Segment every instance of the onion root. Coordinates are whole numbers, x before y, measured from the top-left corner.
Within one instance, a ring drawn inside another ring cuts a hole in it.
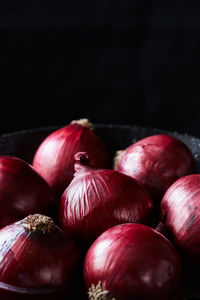
[[[115,300],[117,299],[113,298],[109,292],[110,291],[104,290],[103,291],[102,285],[100,280],[97,285],[92,284],[88,291],[88,295],[90,300]]]

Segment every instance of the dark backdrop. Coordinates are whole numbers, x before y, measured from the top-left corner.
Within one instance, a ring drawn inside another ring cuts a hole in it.
[[[43,126],[63,125],[76,118],[87,117],[95,123],[104,123],[129,124],[154,127],[191,133],[200,136],[200,123],[199,119],[200,99],[200,2],[189,0],[161,0],[157,1],[131,0],[75,0],[71,1],[51,0],[19,1],[9,0],[1,0],[0,5],[0,80],[1,102],[0,133]]]

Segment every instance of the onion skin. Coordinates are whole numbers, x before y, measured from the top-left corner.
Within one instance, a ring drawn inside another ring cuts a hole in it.
[[[109,162],[109,152],[103,141],[97,136],[91,128],[91,125],[86,118],[78,121],[74,121],[68,125],[55,131],[45,138],[38,148],[34,156],[33,162],[33,166],[46,180],[53,190],[57,200],[72,180],[74,171],[74,165],[73,158],[76,153],[80,151],[85,151],[89,154],[91,162],[95,167],[100,168],[107,167]]]
[[[200,265],[200,174],[192,174],[184,177],[178,180],[170,186],[170,187],[166,192],[161,202],[161,213],[163,221],[169,232],[172,240],[183,255],[192,262]]]
[[[45,180],[33,169],[31,165],[27,164],[25,161],[15,157],[9,156],[0,156],[0,224],[1,228],[8,224],[21,219],[32,213],[39,213],[52,214],[53,209],[55,204],[53,193],[51,189]]]
[[[151,299],[160,300],[174,300],[183,299],[182,280],[182,268],[180,259],[174,247],[165,237],[149,227],[139,224],[122,224],[109,229],[99,236],[89,249],[84,260],[84,276],[86,287],[89,289],[92,285],[96,286],[101,283],[103,291],[107,291],[112,299],[123,300],[129,300],[133,299],[142,300],[147,300]]]
[[[170,185],[178,179],[182,177],[197,172],[196,167],[195,160],[191,151],[183,142],[174,137],[163,134],[149,136],[136,142],[123,151],[119,151],[119,155],[116,156],[114,169],[129,175],[136,179],[145,185],[152,196],[155,202],[160,203],[163,195]]]
[[[56,299],[56,296],[64,294],[74,283],[76,279],[77,266],[80,258],[79,253],[72,240],[63,233],[59,227],[54,224],[52,220],[48,217],[37,214],[31,215],[24,219],[9,225],[0,230],[0,298],[5,297],[5,299],[22,299],[29,296],[43,298]],[[39,225],[30,226],[30,219],[36,219],[41,217],[51,221],[50,227],[44,231],[44,227],[36,227]]]
[[[153,203],[150,196],[143,187],[142,187],[131,177],[114,170],[106,169],[96,169],[90,166],[86,153],[77,153],[75,156],[76,161],[74,178],[63,194],[60,201],[60,223],[63,230],[71,235],[82,248],[87,247],[104,231],[110,227],[122,223],[150,223],[153,211]]]

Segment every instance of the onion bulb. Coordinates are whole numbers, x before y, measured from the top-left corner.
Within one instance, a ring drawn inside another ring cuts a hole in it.
[[[89,160],[89,156],[84,152],[78,152],[75,156],[75,172],[74,177],[70,184],[61,196],[60,205],[60,223],[63,230],[72,235],[79,244],[88,245],[104,231],[110,227],[122,223],[150,223],[153,210],[153,203],[151,198],[145,189],[137,183],[138,182],[131,177],[111,169],[97,169],[91,166]]]
[[[163,195],[170,185],[178,179],[186,175],[191,174],[196,172],[195,160],[191,151],[183,142],[176,138],[165,134],[155,135],[146,137],[129,146],[126,150],[118,152],[115,158],[115,164],[114,168],[119,171],[131,176],[140,182],[144,184],[154,199],[155,203],[160,203]]]
[[[25,217],[30,214],[38,213],[47,214],[52,214],[55,203],[52,190],[44,179],[27,163],[23,160],[19,158],[10,156],[0,156],[0,223],[0,227],[3,227],[8,224],[21,219]]]
[[[161,219],[164,223],[169,232],[171,238],[173,242],[177,247],[182,254],[189,260],[194,263],[200,265],[200,174],[191,174],[193,175],[188,175],[181,178],[171,185],[164,195],[161,204]]]
[[[80,256],[78,251],[71,239],[65,235],[58,226],[56,226],[51,218],[40,214],[34,214],[7,226],[0,230],[0,298],[3,299],[23,299],[32,295],[33,299],[44,299],[45,295],[49,299],[57,299],[54,295],[60,295],[68,291],[77,279],[77,268]]]
[[[82,119],[75,121],[73,121],[68,125],[53,132],[42,141],[37,150],[34,156],[33,162],[33,166],[46,180],[53,190],[56,197],[59,198],[72,179],[74,170],[73,158],[76,153],[80,151],[85,151],[89,154],[91,162],[95,167],[107,167],[109,160],[109,153],[107,148],[103,141],[96,135],[92,124],[86,119]]]
[[[120,224],[109,229],[100,235],[90,247],[86,254],[84,261],[84,278],[90,300],[96,299],[131,300],[129,299],[146,300],[152,299],[157,300],[181,300],[183,295],[182,268],[181,261],[174,246],[162,235],[151,228],[147,226],[139,224]]]

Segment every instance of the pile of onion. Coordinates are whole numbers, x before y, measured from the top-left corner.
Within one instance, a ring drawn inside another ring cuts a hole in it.
[[[56,226],[51,218],[40,214],[34,214],[7,226],[0,230],[0,299],[49,299],[66,299],[67,293],[77,281],[78,276],[77,274],[80,255],[72,240],[64,234],[58,226]]]
[[[166,192],[161,202],[161,219],[168,230],[171,239],[176,246],[185,258],[196,264],[200,265],[200,174],[195,174],[191,175],[185,176],[173,183],[170,187]]]
[[[30,214],[39,213],[45,214],[52,215],[55,203],[52,190],[44,179],[34,170],[32,166],[27,163],[23,160],[15,157],[9,156],[0,156],[0,223],[0,227],[2,227],[13,222],[21,219],[25,217]]]
[[[75,172],[74,177],[70,184],[64,192],[61,198],[60,205],[60,224],[64,231],[72,235],[78,243],[89,244],[108,228],[121,223],[145,223],[149,224],[151,220],[153,209],[153,203],[151,198],[145,189],[141,186],[131,177],[111,169],[97,169],[90,165],[89,158],[85,152],[78,152],[75,156]]]
[[[122,224],[111,228],[101,234],[91,246],[86,254],[84,262],[84,275],[85,283],[88,289],[89,300],[97,299],[130,300],[130,299],[145,300],[153,299],[156,300],[183,300],[182,268],[180,259],[174,247],[164,236],[147,226],[139,224]]]
[[[122,151],[118,151],[115,158],[115,164],[114,168],[119,171],[131,176],[145,185],[155,202],[159,203],[161,200],[163,195],[170,185],[178,179],[182,177],[196,172],[195,160],[192,153],[185,143],[174,137],[164,134],[155,135],[146,137],[129,146],[129,147]]]
[[[33,162],[33,166],[45,179],[53,190],[56,198],[58,199],[73,178],[74,168],[73,158],[76,153],[80,151],[86,151],[90,157],[92,165],[98,168],[107,168],[109,161],[109,153],[107,148],[103,141],[96,135],[93,129],[93,125],[86,119],[81,119],[76,121],[73,121],[68,125],[53,132],[42,141],[37,150],[34,156]]]
[[[197,172],[194,156],[188,147],[181,141],[174,137],[163,134],[149,136],[138,141],[116,155],[114,168],[109,170],[110,160],[109,151],[104,142],[96,135],[93,125],[86,119],[81,119],[56,130],[44,139],[35,152],[32,166],[19,158],[0,155],[0,299],[12,300],[21,299],[76,299],[76,284],[81,288],[84,280],[90,300],[100,299],[125,300],[135,299],[140,300],[183,300],[183,273],[180,257],[185,257],[190,261],[200,266],[200,176]],[[161,221],[155,230],[151,228],[155,225],[155,217]],[[158,216],[158,206],[161,212]],[[81,295],[81,300],[86,296]],[[167,239],[162,233],[166,233]]]

